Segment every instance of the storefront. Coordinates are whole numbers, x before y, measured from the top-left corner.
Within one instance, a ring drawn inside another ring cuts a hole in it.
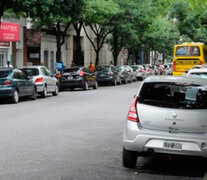
[[[0,67],[5,66],[7,63],[7,61],[10,61],[12,65],[11,52],[11,46],[9,42],[0,42]]]

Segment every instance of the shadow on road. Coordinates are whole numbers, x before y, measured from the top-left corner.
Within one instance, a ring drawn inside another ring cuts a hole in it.
[[[203,158],[197,157],[182,156],[176,155],[172,155],[171,157],[167,155],[153,155],[155,156],[144,158],[138,158],[137,166],[136,169],[140,172],[149,174],[166,175],[177,176],[198,177],[203,177],[206,171],[207,167],[207,160]]]

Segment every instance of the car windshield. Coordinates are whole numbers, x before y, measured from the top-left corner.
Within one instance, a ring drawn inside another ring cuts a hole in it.
[[[4,71],[0,71],[0,78],[4,78],[8,76],[9,75],[9,71],[3,70]]]
[[[132,66],[133,70],[135,71],[141,67],[136,66]]]
[[[193,72],[189,74],[191,75],[189,76],[194,77],[203,78],[207,79],[207,72]]]
[[[198,46],[180,46],[182,47],[177,47],[176,52],[176,56],[200,56],[200,51]]]
[[[171,108],[188,109],[207,109],[207,86],[197,84],[179,83],[159,83],[155,82],[157,83],[145,83],[142,88],[140,92],[139,104],[140,103],[155,106]]]
[[[22,68],[24,69],[20,69],[28,76],[38,76],[39,74],[39,70],[36,68]]]

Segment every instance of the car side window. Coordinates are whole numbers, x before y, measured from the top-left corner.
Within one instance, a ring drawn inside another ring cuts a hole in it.
[[[16,79],[22,79],[21,74],[19,72],[15,71],[13,75],[13,78]]]
[[[43,67],[41,67],[41,71],[43,75],[47,76],[47,73],[45,68]]]
[[[22,79],[28,80],[26,79],[28,79],[26,75],[22,72],[19,72],[20,75]]]
[[[52,76],[51,72],[47,69],[45,69],[47,77],[48,76]]]

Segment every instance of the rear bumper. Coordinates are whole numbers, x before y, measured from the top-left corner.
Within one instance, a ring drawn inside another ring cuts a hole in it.
[[[183,76],[181,75],[185,72],[172,72],[172,75],[175,76]]]
[[[110,76],[110,77],[101,78],[97,77],[97,82],[100,83],[110,83],[111,81],[111,84],[114,80],[114,77]]]
[[[132,122],[127,120],[124,131],[123,138],[123,144],[124,148],[131,151],[135,151],[140,153],[144,152],[148,152],[148,151],[156,153],[173,154],[185,155],[196,156],[207,157],[207,134],[182,133],[171,133],[162,131],[158,131],[154,130],[144,129],[137,124],[138,123]],[[163,146],[165,141],[181,143],[182,145],[182,149],[180,150],[176,150],[171,148],[169,149],[164,148]]]
[[[7,87],[9,88],[0,88],[0,97],[6,97],[13,96],[13,88],[11,87]]]
[[[38,94],[39,92],[43,92],[43,89],[44,85],[42,84],[36,84]]]
[[[65,88],[83,88],[85,85],[85,81],[83,80],[69,80],[71,81],[68,80],[66,81],[60,81],[60,88],[64,89]]]

